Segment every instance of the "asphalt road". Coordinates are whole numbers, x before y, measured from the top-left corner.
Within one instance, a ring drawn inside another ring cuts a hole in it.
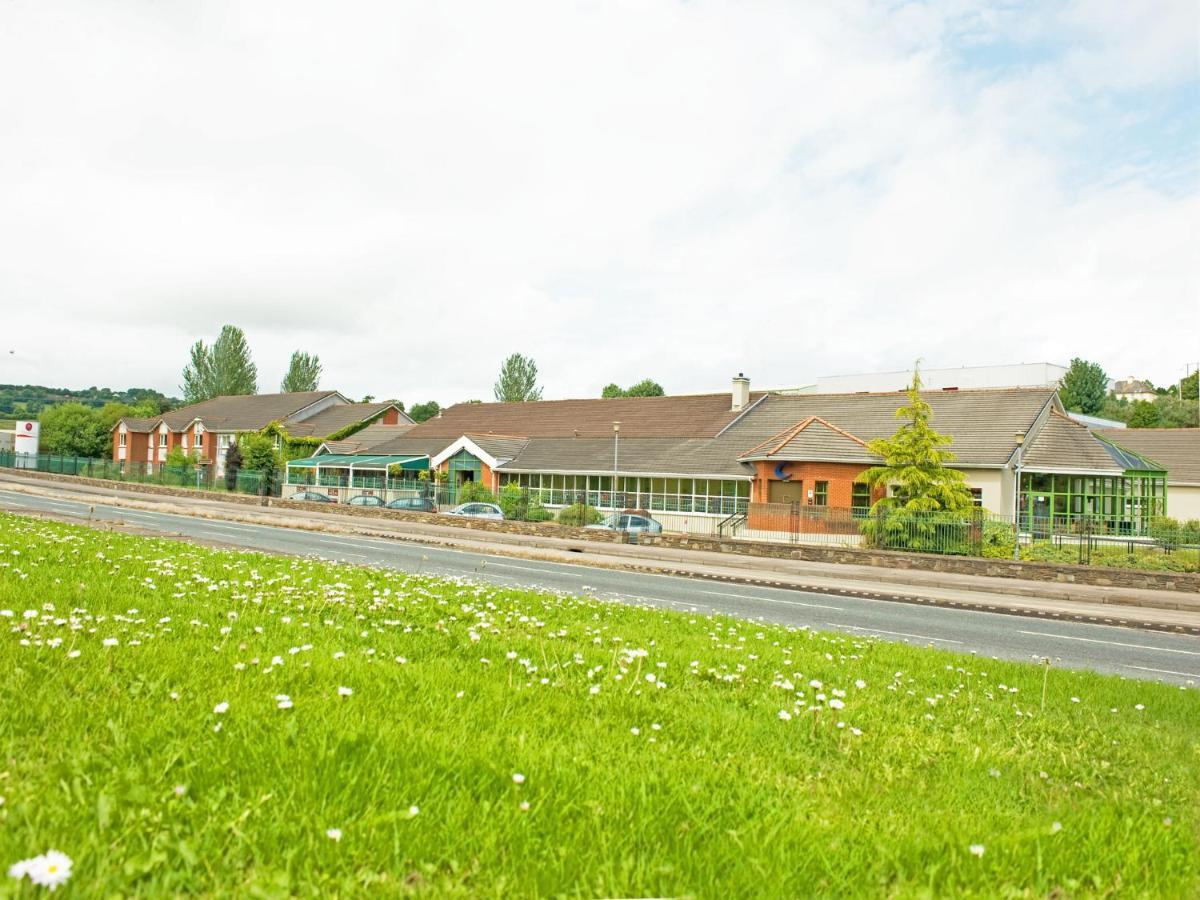
[[[246,548],[431,574],[464,577],[501,584],[585,594],[606,600],[639,602],[671,609],[721,613],[748,619],[850,633],[1004,659],[1025,660],[1048,657],[1057,665],[1165,682],[1200,685],[1200,638],[1057,620],[743,585],[731,585],[681,577],[630,572],[469,552],[410,543],[210,520],[187,515],[127,509],[98,502],[79,502],[0,490],[0,509],[125,523],[146,530]]]

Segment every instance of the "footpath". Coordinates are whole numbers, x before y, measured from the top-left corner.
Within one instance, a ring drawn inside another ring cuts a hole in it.
[[[5,471],[0,472],[0,490],[46,498],[257,525],[393,540],[479,553],[535,560],[844,595],[1153,629],[1200,635],[1200,595],[1179,591],[1038,581],[873,566],[749,556],[701,550],[593,541],[578,537],[479,530],[452,524],[363,516],[232,502],[213,496],[144,493],[118,485],[83,484],[68,475],[60,478],[28,477]]]

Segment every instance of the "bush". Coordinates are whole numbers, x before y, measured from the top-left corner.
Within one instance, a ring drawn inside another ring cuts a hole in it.
[[[1148,527],[1148,535],[1160,546],[1165,550],[1170,551],[1182,546],[1200,544],[1200,520],[1192,520],[1184,522],[1168,517],[1163,516],[1153,518]]]
[[[927,511],[898,507],[875,509],[870,518],[861,522],[864,544],[869,547],[941,554],[978,555],[981,551],[983,525],[978,521],[972,522],[973,512]]]
[[[582,527],[588,525],[596,524],[602,521],[603,515],[595,507],[582,503],[576,503],[561,510],[558,515],[558,523]]]
[[[525,517],[525,521],[532,522],[541,522],[548,521],[554,518],[552,512],[546,509],[539,499],[535,499],[530,502],[528,510]]]
[[[493,493],[482,483],[473,481],[466,481],[459,485],[456,502],[460,504],[478,502],[495,503],[496,499]]]
[[[499,503],[506,519],[516,521],[526,521],[529,513],[530,503],[528,491],[521,488],[517,483],[509,483],[500,491]]]

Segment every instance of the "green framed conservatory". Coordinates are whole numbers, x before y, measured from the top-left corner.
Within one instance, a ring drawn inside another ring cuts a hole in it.
[[[1145,534],[1152,519],[1166,515],[1167,505],[1166,471],[1139,468],[1127,470],[1121,475],[1089,475],[1037,472],[1022,472],[1019,500],[1021,530],[1031,532],[1073,533],[1084,532],[1138,536]]]
[[[287,461],[286,484],[300,486],[360,488],[374,490],[402,489],[404,482],[418,480],[420,472],[429,472],[429,456],[361,455],[320,454],[309,458]],[[397,467],[402,473],[398,476],[389,474]]]

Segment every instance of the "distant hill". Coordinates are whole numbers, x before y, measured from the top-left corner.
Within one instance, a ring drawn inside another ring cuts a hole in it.
[[[182,401],[178,398],[168,397],[157,391],[146,388],[130,388],[123,390],[93,387],[79,390],[32,385],[0,384],[0,419],[12,418],[36,417],[39,412],[47,407],[67,402],[78,402],[97,409],[111,402],[137,406],[149,401],[162,412],[180,405]]]

